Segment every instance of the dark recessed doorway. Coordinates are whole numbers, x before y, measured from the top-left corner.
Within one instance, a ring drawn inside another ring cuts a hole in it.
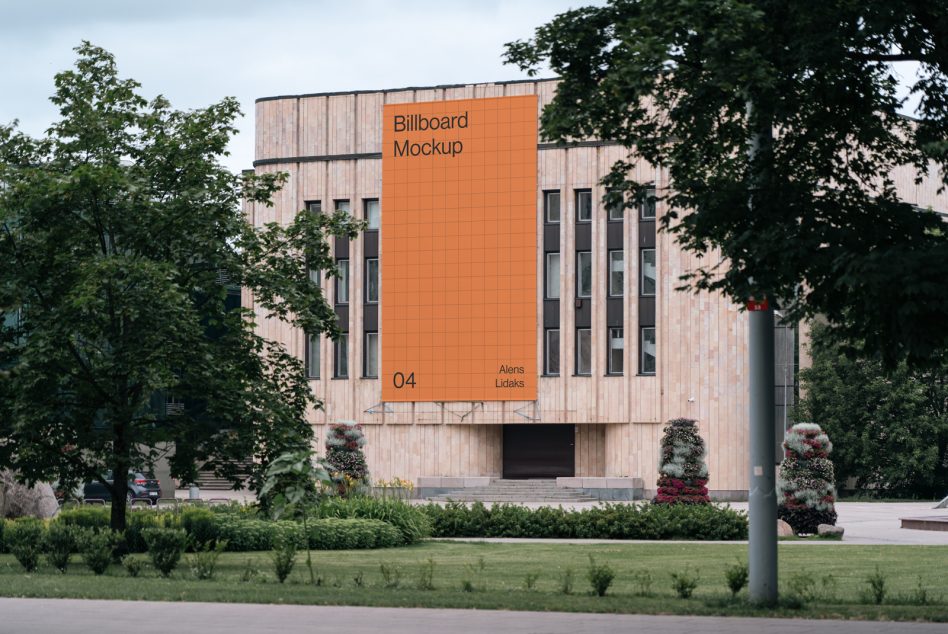
[[[575,472],[575,438],[574,425],[570,424],[555,425],[545,424],[525,424],[521,425],[503,425],[503,478],[540,478],[573,477]]]

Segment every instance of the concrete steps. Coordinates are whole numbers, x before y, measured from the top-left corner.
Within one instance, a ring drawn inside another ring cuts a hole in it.
[[[526,502],[561,503],[589,502],[597,501],[597,498],[586,495],[580,491],[557,487],[554,479],[509,480],[493,479],[488,485],[462,488],[432,496],[428,499],[437,502],[457,501],[462,502],[500,502],[517,503]]]

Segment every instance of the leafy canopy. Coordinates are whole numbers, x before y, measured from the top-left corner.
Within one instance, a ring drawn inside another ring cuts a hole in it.
[[[291,323],[309,333],[338,334],[335,314],[309,275],[310,267],[334,273],[327,236],[355,237],[362,224],[343,213],[332,215],[301,213],[285,227],[274,223],[257,230],[242,215],[241,200],[267,204],[286,179],[285,174],[233,175],[219,164],[240,112],[233,97],[191,112],[174,110],[163,96],[148,100],[138,94],[139,83],[119,77],[112,55],[86,42],[77,48],[76,68],[56,74],[54,101],[61,115],[42,138],[32,139],[11,126],[0,126],[0,464],[12,466],[26,481],[55,478],[68,485],[146,467],[169,448],[173,476],[193,482],[197,466],[206,462],[222,475],[236,479],[236,462],[254,460],[253,486],[259,487],[263,471],[275,455],[310,444],[311,430],[305,419],[307,408],[317,406],[299,360],[255,329],[257,314]],[[125,480],[117,476],[113,485],[113,529],[124,525]],[[257,312],[238,306],[240,288],[253,293]]]
[[[506,60],[533,74],[545,62],[560,78],[556,95],[542,115],[542,132],[556,142],[588,136],[616,142],[630,149],[630,158],[617,162],[603,183],[613,189],[612,203],[625,191],[640,200],[646,184],[627,180],[637,156],[668,171],[672,188],[658,193],[670,209],[661,222],[683,247],[701,257],[700,265],[684,278],[693,289],[720,290],[742,305],[749,297],[780,298],[790,320],[824,315],[837,339],[860,341],[889,361],[927,362],[948,344],[948,237],[938,216],[900,201],[894,180],[896,171],[919,183],[924,175],[943,187],[948,156],[948,3],[944,0],[838,0],[798,3],[769,0],[610,0],[605,6],[571,9],[536,30],[534,39],[507,44]],[[911,90],[921,97],[918,122],[902,117],[893,62],[908,60],[919,63],[919,75]],[[750,160],[746,149],[755,135],[773,130],[775,138]]]
[[[943,356],[940,365],[922,369],[913,369],[903,362],[893,369],[887,369],[876,359],[861,355],[847,355],[827,334],[825,328],[816,327],[812,337],[812,366],[801,371],[802,397],[793,418],[818,423],[834,441],[832,460],[835,466],[837,487],[842,487],[853,477],[855,490],[883,495],[932,498],[944,496],[948,489],[948,356]]]

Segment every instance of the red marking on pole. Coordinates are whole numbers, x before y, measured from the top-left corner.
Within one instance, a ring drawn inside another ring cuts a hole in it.
[[[749,299],[746,303],[746,309],[749,311],[765,311],[769,309],[769,303],[766,298],[761,300]]]

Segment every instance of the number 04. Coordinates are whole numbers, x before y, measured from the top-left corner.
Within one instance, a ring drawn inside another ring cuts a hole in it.
[[[415,380],[413,372],[409,373],[407,377],[401,372],[395,372],[393,376],[393,384],[396,389],[400,389],[407,385],[413,388],[415,387]]]

